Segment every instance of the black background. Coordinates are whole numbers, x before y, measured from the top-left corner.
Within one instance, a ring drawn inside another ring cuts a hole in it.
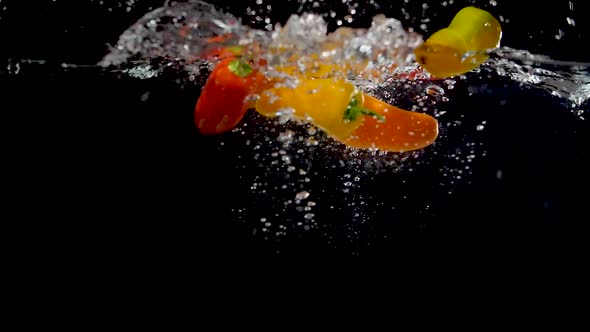
[[[451,196],[436,188],[437,172],[423,167],[400,182],[400,174],[380,175],[379,180],[360,189],[362,194],[387,204],[403,193],[411,198],[394,214],[383,208],[376,210],[355,244],[347,240],[348,233],[339,226],[351,222],[345,206],[339,215],[324,211],[322,222],[333,237],[330,244],[319,232],[300,232],[277,244],[251,235],[251,222],[238,222],[229,209],[253,199],[238,173],[257,169],[246,163],[243,169],[235,167],[235,156],[243,146],[232,135],[222,151],[217,138],[202,138],[193,127],[191,117],[199,86],[177,83],[173,73],[145,82],[92,67],[65,70],[59,63],[93,64],[100,60],[121,32],[160,1],[137,1],[129,12],[116,1],[59,1],[1,2],[2,59],[8,64],[18,59],[48,60],[46,65],[23,67],[18,74],[2,73],[3,104],[12,182],[20,237],[13,253],[27,253],[18,261],[19,295],[13,307],[31,321],[92,325],[122,318],[135,324],[187,324],[197,330],[211,330],[205,326],[270,328],[277,330],[307,326],[318,320],[327,328],[383,323],[392,327],[404,320],[419,325],[487,327],[514,324],[521,326],[588,326],[588,245],[587,206],[589,125],[566,110],[559,100],[535,89],[522,89],[516,83],[499,79],[490,82],[494,92],[468,96],[467,85],[458,84],[449,120],[461,118],[472,130],[483,118],[489,125],[478,139],[484,142],[488,154],[474,162],[471,183],[461,182]],[[519,1],[518,5],[499,0],[497,7],[485,2],[456,1],[447,7],[433,3],[426,13],[416,0],[404,5],[410,17],[401,21],[420,32],[420,18],[431,17],[430,32],[443,27],[460,7],[471,2],[510,20],[504,24],[503,45],[574,61],[589,61],[588,53],[581,50],[589,38],[581,1],[574,1],[574,13],[569,12],[568,1],[555,1],[545,7],[533,1]],[[369,5],[354,25],[366,26],[374,13],[401,18],[402,1],[387,1],[379,9]],[[275,21],[283,22],[300,7],[295,1],[272,1]],[[450,154],[465,136],[450,133],[441,143],[439,151]],[[314,188],[337,186],[340,176],[328,173],[312,181]],[[237,16],[255,2],[216,2]],[[423,191],[433,203],[433,210],[418,212]],[[338,0],[329,5],[327,1],[314,11],[345,10]],[[560,27],[566,32],[560,41],[553,38]],[[433,168],[446,162],[431,156]],[[576,27],[568,26],[565,17],[575,18]],[[149,91],[150,99],[144,103],[140,97]],[[496,175],[499,169],[505,174],[500,181]]]

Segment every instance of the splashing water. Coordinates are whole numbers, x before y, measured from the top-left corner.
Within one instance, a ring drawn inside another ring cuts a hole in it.
[[[416,79],[429,79],[428,73],[416,73],[417,66],[414,60],[413,49],[422,43],[423,39],[418,33],[406,31],[398,20],[380,15],[374,17],[369,29],[354,29],[342,27],[330,34],[322,16],[313,14],[292,15],[283,27],[278,24],[270,31],[256,30],[241,24],[240,19],[219,10],[205,2],[193,0],[156,9],[143,17],[121,35],[117,44],[98,65],[107,67],[121,65],[131,61],[149,61],[155,58],[164,58],[170,60],[182,60],[191,63],[200,61],[198,55],[221,46],[242,46],[254,57],[265,58],[271,64],[267,70],[273,76],[273,65],[295,65],[302,71],[308,70],[319,54],[322,63],[335,64],[347,63],[350,67],[372,73],[367,77],[348,76],[356,85],[365,90],[375,89],[379,84],[390,84],[391,76],[414,73]],[[590,64],[582,63],[557,61],[542,55],[535,55],[523,50],[502,47],[491,52],[492,57],[481,68],[497,75],[507,77],[522,84],[542,89],[553,95],[571,102],[570,108],[585,113],[577,109],[590,98]],[[144,69],[127,69],[130,74],[140,72]],[[217,36],[228,36],[215,42],[209,41]]]
[[[206,39],[228,33],[235,33],[245,28],[232,15],[221,12],[211,5],[200,1],[193,1],[186,3],[179,3],[172,6],[165,6],[152,11],[145,15],[121,35],[116,46],[99,64],[103,66],[120,65],[135,57],[146,59],[162,57],[172,60],[177,59],[190,60],[197,54],[203,52],[208,46]]]
[[[570,109],[575,110],[583,105],[590,97],[590,64],[582,63],[559,61],[553,60],[545,56],[541,55],[532,54],[526,51],[513,49],[508,47],[501,47],[492,54],[496,56],[483,65],[501,76],[506,76],[524,85],[531,85],[544,90],[554,96],[561,98],[570,102]],[[578,115],[582,118],[584,111],[579,109]]]
[[[296,65],[302,71],[309,69],[313,62],[317,61],[317,54],[323,63],[334,64],[346,63],[353,67],[362,67],[376,71],[390,68],[402,72],[414,69],[412,50],[423,41],[420,35],[405,31],[398,20],[380,15],[375,17],[369,29],[338,28],[334,33],[327,34],[327,24],[321,16],[314,14],[292,15],[283,28],[278,24],[273,31],[266,31],[251,29],[241,24],[239,20],[230,14],[224,13],[206,3],[199,1],[192,1],[158,9],[147,14],[122,34],[116,46],[98,64],[105,67],[122,65],[132,60],[136,62],[142,59],[146,61],[156,58],[161,58],[191,62],[200,61],[198,55],[222,46],[242,46],[250,56],[263,58],[270,63],[269,73],[277,65]],[[214,38],[220,36],[225,36],[218,40]]]

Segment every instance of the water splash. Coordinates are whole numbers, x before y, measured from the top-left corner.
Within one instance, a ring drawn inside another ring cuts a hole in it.
[[[419,34],[405,30],[399,20],[381,15],[375,16],[369,29],[355,29],[340,27],[330,34],[323,16],[309,13],[291,16],[283,27],[279,23],[270,31],[252,29],[241,24],[240,19],[222,11],[205,2],[194,0],[187,2],[164,6],[145,15],[121,35],[117,44],[100,62],[101,66],[119,66],[133,60],[149,62],[156,58],[185,61],[190,72],[192,64],[201,61],[200,55],[219,47],[237,45],[245,47],[245,53],[254,58],[264,58],[270,64],[264,69],[271,78],[286,75],[274,69],[278,66],[292,66],[303,72],[310,70],[319,61],[324,64],[341,66],[344,75],[364,91],[370,91],[383,84],[392,84],[392,78],[409,77],[413,79],[429,79],[431,75],[420,70],[414,60],[413,49],[424,41]],[[506,47],[491,51],[491,58],[477,71],[486,70],[503,77],[507,77],[529,87],[541,89],[568,102],[571,110],[583,114],[587,111],[578,109],[590,98],[590,64],[554,60],[548,57]],[[135,68],[125,70],[131,75],[149,78],[157,74],[157,69],[147,72],[141,63]],[[296,86],[299,82],[293,77],[287,77],[283,84]],[[438,88],[430,88],[427,93],[445,94]]]
[[[99,64],[103,66],[120,65],[134,57],[146,59],[162,57],[172,60],[177,59],[189,60],[194,59],[195,55],[204,52],[211,46],[206,39],[226,34],[239,35],[247,29],[232,14],[224,13],[208,3],[193,0],[186,3],[177,3],[159,8],[146,14],[120,36],[116,46],[103,59]]]
[[[528,51],[518,50],[506,47],[502,47],[493,53],[493,57],[484,64],[484,68],[492,71],[501,76],[508,77],[524,85],[542,89],[554,96],[570,102],[571,109],[575,109],[581,107],[586,101],[590,99],[590,63],[585,63],[562,61],[555,60],[543,55],[532,54]]]

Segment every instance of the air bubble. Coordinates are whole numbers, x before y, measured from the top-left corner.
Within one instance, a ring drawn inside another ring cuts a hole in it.
[[[295,197],[295,199],[300,201],[303,200],[307,199],[310,195],[310,193],[306,191],[302,191],[298,193],[297,193]]]
[[[445,90],[441,87],[436,85],[428,85],[425,90],[428,95],[435,96],[443,95],[445,94]]]

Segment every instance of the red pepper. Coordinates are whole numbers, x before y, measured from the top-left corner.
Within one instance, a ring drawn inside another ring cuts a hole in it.
[[[208,79],[202,91],[195,108],[194,117],[195,123],[200,132],[206,135],[224,132],[233,128],[240,122],[247,110],[253,106],[252,103],[246,100],[249,95],[257,91],[258,87],[264,80],[264,76],[241,58],[237,57],[230,57],[219,62],[213,70]]]

